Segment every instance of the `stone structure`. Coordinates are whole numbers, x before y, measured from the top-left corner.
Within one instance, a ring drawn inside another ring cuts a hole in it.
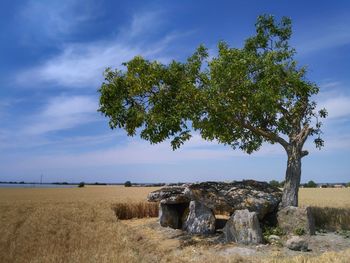
[[[261,233],[259,222],[271,217],[271,215],[275,215],[282,195],[281,191],[277,188],[271,186],[267,183],[250,180],[228,183],[218,182],[208,182],[189,184],[181,186],[171,187],[165,187],[150,193],[147,201],[160,203],[160,209],[159,218],[161,226],[171,227],[177,229],[182,229],[192,234],[209,234],[215,232],[216,223],[215,214],[224,214],[232,216],[229,225],[225,226],[228,240],[246,243],[258,243],[262,241]],[[243,225],[245,225],[249,226],[245,232]]]
[[[280,209],[277,214],[277,218],[279,227],[287,234],[296,234],[297,231],[303,231],[307,234],[314,235],[315,233],[315,226],[313,217],[311,211],[310,207],[302,208],[290,206]]]
[[[257,244],[262,243],[263,239],[262,233],[259,222],[258,217],[256,212],[250,212],[246,209],[244,210],[238,210],[234,212],[234,213],[227,222],[223,230],[225,238],[227,242],[235,242],[245,244]]]

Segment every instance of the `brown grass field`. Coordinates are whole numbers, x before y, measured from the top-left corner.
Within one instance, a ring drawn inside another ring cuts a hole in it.
[[[126,218],[156,214],[154,208],[144,204],[147,194],[157,188],[152,188],[113,186],[89,186],[84,188],[26,189],[12,189],[0,188],[0,262],[148,262],[313,262],[350,262],[350,249],[342,252],[328,252],[316,257],[303,255],[294,257],[283,258],[276,254],[264,259],[253,259],[236,256],[227,257],[215,255],[205,246],[187,246],[181,249],[172,249],[171,245],[173,241],[152,238],[153,233],[139,232],[133,226],[143,219],[133,220],[118,220],[116,216],[117,212],[123,211],[122,216]],[[350,218],[350,188],[344,189],[300,189],[300,200],[301,206],[309,205],[315,206],[321,217],[329,218],[334,217],[333,222],[322,222],[334,225],[341,221],[340,227],[350,227],[350,221],[346,221],[344,217]],[[341,218],[335,216],[342,211],[346,213]]]

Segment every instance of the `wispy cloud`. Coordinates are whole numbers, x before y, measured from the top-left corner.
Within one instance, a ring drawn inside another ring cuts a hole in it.
[[[19,22],[22,36],[26,37],[29,45],[33,41],[45,41],[52,40],[61,42],[64,37],[76,32],[83,24],[88,22],[99,15],[99,7],[92,0],[63,0],[41,1],[30,0],[22,6],[18,14],[17,18]]]
[[[350,97],[348,96],[336,96],[338,97],[333,97],[326,100],[320,103],[320,107],[328,109],[327,110],[329,115],[328,116],[329,119],[334,119],[338,118],[349,117],[350,115]]]
[[[338,81],[331,80],[320,84],[320,88],[321,86],[321,91],[315,99],[318,101],[318,109],[325,108],[328,112],[328,116],[326,122],[344,118],[350,117],[350,95],[346,91],[348,90],[345,83]]]
[[[183,36],[183,34],[169,33],[151,43],[147,43],[140,41],[130,41],[137,35],[140,37],[146,35],[153,29],[157,27],[156,20],[160,20],[158,12],[151,12],[142,14],[136,15],[130,25],[122,30],[120,35],[113,39],[82,43],[65,44],[62,50],[57,55],[50,58],[39,65],[28,69],[18,74],[17,79],[17,83],[27,85],[32,82],[31,87],[37,87],[41,88],[49,86],[54,86],[74,88],[84,88],[88,87],[96,89],[101,85],[103,72],[106,67],[119,67],[124,62],[129,60],[136,55],[142,55],[146,57],[161,60],[167,60],[163,50],[176,38]]]
[[[160,27],[161,23],[159,23],[163,15],[161,11],[157,10],[154,11],[151,11],[138,14],[134,14],[133,18],[132,19],[131,25],[127,27],[122,30],[122,35],[129,37],[127,38],[132,38],[134,37],[147,35],[151,33],[155,33],[158,28]]]
[[[327,81],[323,82],[319,85],[322,90],[325,89],[325,90],[339,87],[341,84],[341,82],[339,81]]]
[[[33,117],[31,117],[28,126],[23,131],[24,134],[38,135],[46,133],[52,131],[56,131],[75,127],[91,121],[96,121],[97,111],[96,113],[97,105],[97,99],[93,97],[87,96],[61,96],[50,99],[47,104],[41,112]]]
[[[309,54],[323,50],[337,47],[350,44],[350,30],[348,26],[350,22],[349,15],[348,15],[339,16],[335,19],[331,20],[325,20],[323,24],[320,24],[319,21],[315,24],[308,25],[309,30],[306,33],[304,29],[304,31],[304,35],[296,39],[297,43],[297,48],[298,54],[303,55]],[[303,29],[306,27],[302,24]],[[301,28],[300,30],[302,33],[303,31]]]

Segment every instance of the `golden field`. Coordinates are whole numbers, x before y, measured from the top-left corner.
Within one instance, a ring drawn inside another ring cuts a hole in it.
[[[339,253],[328,252],[318,257],[299,256],[283,259],[277,255],[259,260],[232,256],[228,257],[216,255],[208,250],[206,246],[187,246],[181,249],[172,249],[171,245],[174,240],[155,239],[152,232],[138,232],[134,226],[138,221],[129,220],[123,221],[117,219],[113,207],[121,203],[131,204],[136,209],[145,209],[139,204],[146,199],[147,193],[158,188],[111,186],[88,186],[83,188],[25,189],[18,189],[0,188],[0,262],[263,262],[349,262],[350,250]],[[328,206],[340,208],[350,208],[350,188],[344,189],[300,189],[300,202],[302,206],[309,205],[321,207]],[[165,245],[166,241],[171,243]]]

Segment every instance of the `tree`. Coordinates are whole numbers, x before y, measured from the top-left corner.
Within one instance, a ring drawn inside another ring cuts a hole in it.
[[[126,181],[124,184],[125,187],[131,187],[132,185],[130,181]]]
[[[326,117],[327,113],[325,109],[316,112],[316,103],[310,98],[320,91],[316,84],[306,79],[306,67],[299,67],[294,59],[295,50],[288,45],[291,34],[291,19],[283,17],[279,23],[273,16],[264,15],[258,17],[256,25],[256,34],[246,40],[242,48],[231,48],[224,42],[219,42],[217,56],[209,58],[207,50],[204,46],[199,46],[192,56],[184,62],[173,61],[167,65],[154,61],[150,61],[138,56],[123,64],[124,70],[106,68],[105,79],[100,89],[100,104],[99,111],[109,118],[110,129],[121,128],[125,129],[128,135],[133,136],[140,130],[140,137],[154,144],[170,139],[173,149],[179,148],[183,143],[191,138],[191,131],[198,131],[205,140],[213,140],[230,146],[234,149],[239,148],[249,154],[260,149],[264,142],[281,144],[287,154],[287,167],[281,207],[290,205],[297,206],[301,172],[301,159],[309,153],[302,149],[306,140],[311,135],[317,136],[314,142],[319,149],[323,146],[323,141],[320,137],[321,118]]]
[[[85,183],[84,182],[80,182],[78,185],[79,188],[85,187]]]
[[[304,185],[305,187],[310,188],[316,188],[317,186],[317,185],[314,181],[310,180],[309,182]]]

